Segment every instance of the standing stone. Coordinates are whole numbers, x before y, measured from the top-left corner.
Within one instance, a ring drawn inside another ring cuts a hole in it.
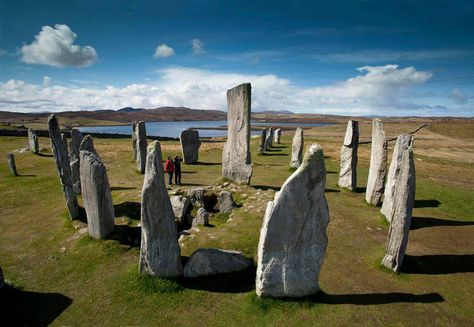
[[[372,126],[371,158],[366,191],[366,200],[370,205],[379,206],[382,202],[382,198],[384,191],[385,179],[387,171],[387,143],[383,123],[380,119],[373,119]]]
[[[73,128],[71,131],[71,140],[69,143],[69,155],[71,171],[71,176],[73,184],[73,188],[77,195],[81,192],[80,179],[80,146],[83,139],[82,133],[77,129]]]
[[[290,168],[295,168],[295,169],[299,167],[302,161],[303,149],[304,145],[303,130],[302,128],[298,127],[295,132],[292,143],[292,154],[290,164]]]
[[[139,271],[156,277],[179,277],[182,273],[182,267],[175,220],[172,208],[165,184],[160,143],[154,140],[148,147],[144,180],[142,192],[141,209],[141,216],[142,230],[140,254],[139,267]]]
[[[136,158],[137,165],[137,169],[141,174],[145,173],[146,160],[147,154],[147,146],[146,131],[145,122],[141,121],[139,121],[136,126],[136,140],[137,160]]]
[[[281,128],[277,128],[274,133],[274,143],[276,144],[280,144],[281,140]]]
[[[199,137],[199,132],[196,130],[188,129],[181,132],[180,136],[180,140],[183,158],[186,164],[194,164],[198,162],[198,158],[199,150],[201,143]]]
[[[226,143],[223,150],[222,163],[222,171],[223,177],[238,183],[250,184],[250,180],[252,175],[252,171],[250,147],[250,130],[251,108],[251,83],[245,83],[227,91],[227,95],[228,111],[227,115],[228,119],[228,134]]]
[[[137,159],[137,142],[136,127],[138,122],[137,121],[133,121],[132,124],[132,140],[133,156],[133,160],[136,161]]]
[[[34,153],[35,154],[39,154],[39,147],[38,138],[35,132],[30,128],[28,130],[28,138],[30,151]]]
[[[96,153],[95,147],[94,146],[93,139],[90,135],[86,135],[82,140],[82,141],[79,148],[81,152],[82,151],[88,151]]]
[[[387,181],[385,188],[384,197],[383,203],[381,209],[381,213],[386,217],[389,222],[391,222],[394,214],[394,210],[396,202],[395,194],[398,181],[400,177],[401,172],[402,160],[403,151],[409,148],[412,148],[413,144],[414,136],[406,134],[401,134],[403,135],[398,136],[393,152],[390,167],[388,172]]]
[[[65,149],[68,157],[69,159],[69,153],[68,142],[67,133],[61,133],[61,137],[63,142],[65,146]]]
[[[115,222],[114,211],[111,192],[105,165],[95,151],[80,150],[80,174],[82,197],[87,218],[89,236],[95,239],[104,239],[113,231]]]
[[[205,210],[206,209],[202,207],[198,209],[196,216],[193,220],[192,225],[193,227],[197,227],[199,225],[203,225],[207,226],[209,223],[209,213]]]
[[[265,129],[263,129],[261,135],[258,151],[258,154],[263,154],[266,149],[266,138],[267,130]]]
[[[273,134],[274,136],[273,128],[270,127],[268,130],[266,137],[265,144],[265,151],[273,146],[272,140],[273,142]]]
[[[232,211],[236,205],[233,198],[232,193],[229,191],[225,191],[225,190],[220,193],[219,200],[219,211],[222,213],[227,213]]]
[[[18,174],[16,167],[15,159],[13,153],[8,153],[7,156],[7,161],[8,165],[11,175],[15,177],[19,175]]]
[[[256,283],[257,296],[286,297],[300,297],[316,293],[320,290],[318,280],[319,274],[328,242],[326,231],[329,221],[329,211],[325,195],[326,172],[323,151],[319,144],[312,144],[308,150],[299,168],[286,180],[280,191],[276,193],[274,201],[268,203],[260,235],[258,250],[258,261]]]
[[[191,201],[187,197],[179,195],[171,196],[170,199],[171,204],[174,215],[177,221],[179,222],[181,229],[187,229],[191,227],[192,223],[192,216],[190,220],[189,212],[192,206]]]
[[[61,185],[62,186],[70,218],[73,219],[79,217],[79,206],[77,200],[76,193],[74,190],[72,182],[70,165],[67,148],[60,134],[59,124],[56,116],[53,114],[48,117],[48,125],[52,148],[55,159],[57,169],[59,174]]]
[[[341,188],[345,188],[349,189],[353,191],[356,189],[357,181],[357,169],[358,153],[357,155],[358,148],[359,136],[358,125],[358,121],[353,120],[349,120],[347,126],[346,132],[343,145],[340,152],[340,170],[338,184]]]
[[[394,200],[392,210],[393,213],[386,247],[386,254],[381,262],[384,266],[397,272],[401,269],[408,241],[409,232],[412,219],[412,213],[415,197],[416,177],[412,147],[406,147],[400,149],[398,154],[399,158],[399,170],[393,194]]]

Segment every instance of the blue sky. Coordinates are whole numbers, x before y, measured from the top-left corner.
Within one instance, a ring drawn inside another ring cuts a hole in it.
[[[441,115],[474,116],[474,1],[175,1],[14,1],[0,0],[0,110],[21,111],[45,111],[111,109],[129,106],[150,108],[167,105],[226,110],[225,90],[237,84],[250,81],[253,86],[253,109],[258,110],[290,110],[296,112],[363,115],[368,114],[391,115]]]

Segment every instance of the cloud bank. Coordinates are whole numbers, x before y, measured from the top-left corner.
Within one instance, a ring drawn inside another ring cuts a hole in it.
[[[97,61],[98,57],[94,48],[90,46],[83,46],[75,45],[74,42],[77,36],[67,25],[57,24],[53,27],[47,26],[43,26],[41,31],[35,36],[35,40],[30,44],[22,46],[20,50],[21,56],[21,61],[30,64],[39,64],[57,67],[65,67],[69,66],[76,67],[86,67],[91,65]]]
[[[291,81],[272,74],[260,75],[229,73],[182,67],[175,67],[158,70],[156,82],[145,84],[131,84],[125,87],[117,87],[109,86],[101,88],[81,87],[72,87],[56,85],[47,77],[41,85],[31,84],[17,80],[10,80],[0,84],[0,110],[19,111],[49,111],[115,109],[128,106],[150,108],[162,106],[185,106],[193,108],[226,110],[226,90],[244,82],[252,82],[252,110],[290,110],[296,112],[335,114],[364,115],[376,114],[381,115],[472,115],[473,107],[472,98],[466,98],[463,103],[455,102],[449,94],[443,99],[453,104],[449,108],[444,105],[414,102],[408,92],[412,87],[424,83],[433,76],[430,72],[420,71],[412,67],[401,68],[396,65],[385,66],[365,66],[357,69],[357,75],[341,82],[319,87],[301,87],[294,85]]]
[[[166,58],[174,55],[175,53],[174,49],[165,44],[160,44],[162,45],[157,46],[153,57],[156,58]]]

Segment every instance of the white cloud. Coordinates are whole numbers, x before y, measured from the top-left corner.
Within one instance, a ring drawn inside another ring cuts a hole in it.
[[[44,76],[43,79],[43,86],[46,87],[50,86],[51,82],[52,82],[52,78],[48,76]]]
[[[153,56],[155,58],[166,58],[174,55],[175,53],[174,49],[165,44],[158,45]]]
[[[196,38],[191,40],[193,54],[201,54],[205,53],[204,44],[203,42]]]
[[[84,67],[89,66],[96,62],[98,58],[97,54],[94,48],[90,46],[83,46],[75,45],[74,42],[77,36],[67,25],[57,24],[53,27],[43,25],[42,29],[31,44],[22,46],[21,51],[21,61],[30,64],[39,64],[48,65],[56,67],[64,67],[68,66],[79,67]]]
[[[473,107],[466,106],[445,107],[453,102],[445,95],[444,102],[439,99],[416,99],[423,102],[416,102],[407,94],[411,87],[424,83],[432,76],[429,72],[419,71],[412,67],[400,68],[396,65],[366,66],[358,69],[359,74],[342,82],[320,87],[301,87],[294,85],[291,81],[272,74],[260,75],[231,73],[181,67],[172,67],[157,71],[158,77],[156,81],[119,87],[108,86],[103,88],[71,87],[47,84],[40,85],[30,84],[23,81],[11,80],[0,84],[0,110],[19,111],[47,111],[114,109],[128,106],[148,108],[163,106],[184,106],[201,109],[226,109],[226,90],[241,83],[252,82],[252,110],[290,110],[296,112],[360,115],[374,114],[387,115],[472,115]]]

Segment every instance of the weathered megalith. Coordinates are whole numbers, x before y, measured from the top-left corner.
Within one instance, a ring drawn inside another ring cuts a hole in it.
[[[274,132],[274,143],[276,144],[280,144],[281,140],[281,128],[277,128]]]
[[[198,188],[189,189],[187,192],[187,196],[193,205],[195,205],[199,207],[204,207],[205,203],[205,195],[206,189],[202,187],[198,187]]]
[[[222,213],[227,213],[232,211],[236,205],[233,198],[232,193],[229,191],[224,190],[220,193],[219,198],[219,211]]]
[[[328,242],[326,231],[329,221],[329,212],[325,194],[326,173],[322,148],[317,144],[313,144],[309,148],[300,166],[285,182],[280,191],[276,193],[274,201],[268,203],[260,235],[258,250],[258,261],[256,283],[257,296],[286,297],[300,297],[316,293],[320,290],[318,280],[319,274]]]
[[[11,175],[15,177],[19,175],[18,174],[16,166],[15,159],[13,153],[8,153],[7,156],[7,161],[8,165]]]
[[[222,161],[222,171],[223,177],[238,183],[250,184],[250,180],[252,175],[252,169],[250,147],[250,130],[251,108],[251,83],[244,83],[227,91],[227,96],[228,110],[227,114],[228,120],[228,134],[226,143],[223,150]]]
[[[136,161],[137,159],[137,141],[136,128],[138,121],[133,121],[132,124],[132,142],[133,156],[133,160]]]
[[[137,169],[141,174],[145,173],[146,160],[147,154],[147,146],[146,131],[145,122],[141,121],[139,121],[136,126],[136,140],[137,160],[136,158],[137,165]]]
[[[359,140],[358,121],[353,120],[349,120],[347,126],[346,132],[343,144],[341,148],[340,155],[340,170],[338,184],[341,188],[346,188],[352,190],[356,190],[357,178],[358,144]]]
[[[295,168],[295,169],[299,167],[302,161],[303,153],[304,142],[303,133],[303,129],[299,127],[298,127],[295,132],[292,143],[292,154],[290,164],[290,168]]]
[[[187,164],[194,164],[198,162],[199,149],[201,144],[199,137],[199,131],[191,129],[188,129],[181,132],[180,136],[180,140],[183,158],[184,162]]]
[[[208,249],[198,249],[192,254],[184,267],[183,272],[184,277],[190,278],[235,272],[242,271],[252,266],[252,261],[244,257],[240,251],[214,249],[210,248]]]
[[[366,200],[370,205],[379,206],[382,202],[382,198],[384,191],[385,181],[387,170],[387,142],[383,125],[383,122],[379,119],[373,119],[372,126],[371,158],[366,191]]]
[[[273,142],[274,132],[272,127],[270,127],[267,132],[265,143],[265,151],[273,146]]]
[[[111,192],[109,182],[105,165],[95,151],[80,150],[80,175],[82,195],[83,202],[87,218],[89,236],[95,239],[104,239],[113,231],[115,223],[114,211]]]
[[[209,223],[209,214],[204,207],[200,207],[202,208],[199,208],[196,214],[196,216],[193,220],[192,225],[192,227],[196,227],[199,225],[203,225],[207,226]]]
[[[170,196],[170,200],[172,207],[173,212],[176,219],[179,222],[181,229],[187,229],[191,227],[192,223],[192,218],[189,214],[192,206],[191,201],[187,197],[179,195]]]
[[[386,247],[386,253],[382,261],[384,266],[397,272],[401,269],[408,241],[409,232],[412,219],[412,212],[415,198],[416,176],[412,147],[405,147],[400,149],[398,154],[399,158],[398,175],[393,191],[393,198],[392,217]]]
[[[263,129],[261,135],[259,144],[258,153],[259,154],[263,154],[266,149],[266,138],[267,130],[265,129]]]
[[[158,277],[179,277],[182,273],[182,268],[180,252],[177,235],[177,230],[174,215],[168,194],[166,190],[160,143],[157,140],[148,145],[144,181],[142,190],[141,209],[141,216],[142,230],[140,254],[139,267],[139,272]]]
[[[395,201],[396,201],[395,194],[396,188],[400,177],[402,161],[402,157],[403,151],[409,148],[412,148],[413,144],[414,136],[406,134],[403,134],[398,136],[393,152],[390,166],[387,177],[387,181],[385,187],[384,198],[381,209],[381,213],[386,217],[390,223],[394,215]]]
[[[63,142],[65,146],[66,152],[68,156],[69,159],[69,153],[68,140],[67,133],[61,133],[61,137]]]
[[[80,146],[83,139],[82,133],[77,129],[73,128],[71,131],[71,140],[69,143],[69,155],[71,171],[71,176],[74,190],[78,195],[81,191],[80,182]]]
[[[61,136],[58,120],[54,114],[53,114],[48,117],[48,127],[51,140],[51,144],[61,184],[64,194],[70,218],[73,219],[79,217],[79,206],[77,200],[76,193],[74,190],[71,175],[70,163],[69,161],[67,148]]]
[[[38,138],[35,131],[33,131],[30,127],[28,130],[28,138],[30,151],[34,153],[34,154],[38,154],[39,152],[39,147]]]

